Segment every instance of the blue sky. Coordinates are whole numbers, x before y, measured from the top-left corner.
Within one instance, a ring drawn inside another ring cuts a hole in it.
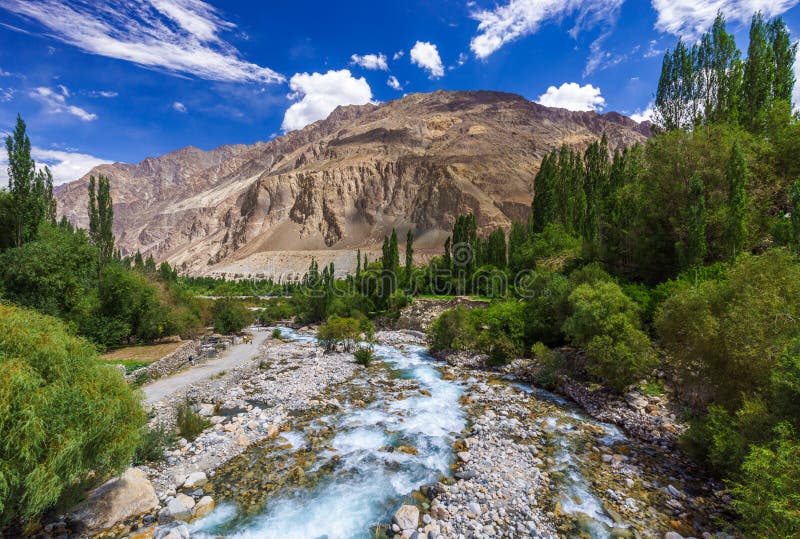
[[[11,131],[17,112],[27,121],[37,160],[52,166],[58,183],[75,179],[103,161],[135,162],[189,145],[207,149],[221,145],[266,140],[319,119],[341,104],[389,101],[417,91],[490,89],[518,93],[531,100],[575,110],[619,111],[641,119],[652,101],[664,49],[672,47],[680,35],[691,41],[710,24],[719,8],[725,13],[741,49],[746,49],[748,22],[754,10],[784,17],[795,37],[800,37],[800,0],[435,0],[311,2],[305,0],[261,2],[230,0],[0,0],[0,132]],[[5,166],[0,163],[0,181],[5,177]]]

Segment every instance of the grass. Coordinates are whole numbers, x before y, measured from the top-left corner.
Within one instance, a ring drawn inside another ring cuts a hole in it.
[[[177,412],[177,428],[179,435],[189,441],[193,441],[198,435],[211,425],[210,421],[196,413],[188,401],[179,405]]]
[[[131,346],[117,349],[102,355],[104,361],[126,365],[133,362],[149,364],[166,356],[173,352],[186,341],[149,345]]]
[[[659,381],[649,381],[641,387],[642,394],[647,395],[664,395],[665,391],[663,384]]]
[[[374,352],[372,348],[367,346],[359,346],[354,352],[354,356],[355,360],[358,364],[363,366],[368,367],[374,358]]]

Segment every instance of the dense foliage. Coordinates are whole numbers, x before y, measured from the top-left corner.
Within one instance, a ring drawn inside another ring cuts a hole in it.
[[[238,333],[250,324],[253,320],[253,314],[242,302],[229,298],[224,298],[215,302],[212,308],[213,320],[213,324],[217,332],[227,334]]]
[[[139,441],[140,430],[145,421],[138,399],[116,369],[99,362],[92,344],[72,335],[60,320],[22,308],[0,305],[0,364],[3,374],[0,378],[0,436],[4,441],[0,448],[0,525],[7,524],[13,519],[29,519],[62,501],[72,501],[87,486],[87,481],[97,482],[127,466]]]

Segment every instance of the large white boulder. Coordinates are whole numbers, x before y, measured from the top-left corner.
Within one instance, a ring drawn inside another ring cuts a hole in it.
[[[394,522],[399,526],[401,530],[416,530],[419,520],[419,512],[418,508],[412,505],[402,505],[397,511],[394,516]]]
[[[159,500],[152,485],[144,472],[136,468],[129,468],[120,477],[112,479],[90,492],[86,501],[79,506],[72,516],[74,520],[81,521],[89,532],[95,532],[108,529],[130,518],[149,513],[159,507]]]

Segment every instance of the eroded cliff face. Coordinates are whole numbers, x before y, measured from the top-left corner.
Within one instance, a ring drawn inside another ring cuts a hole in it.
[[[340,273],[354,269],[356,248],[376,252],[384,235],[395,228],[404,236],[407,229],[415,230],[417,255],[423,260],[439,250],[457,215],[473,211],[483,232],[527,217],[534,190],[533,180],[544,154],[564,144],[581,149],[605,133],[612,149],[644,141],[648,128],[616,113],[573,112],[541,106],[516,95],[494,92],[440,92],[414,95],[380,105],[339,107],[326,119],[266,143],[222,147],[209,151],[187,148],[134,165],[101,165],[79,180],[57,188],[59,212],[80,226],[86,226],[88,176],[104,174],[111,178],[117,242],[123,252],[151,254],[158,260],[167,260],[191,274],[270,275],[304,271],[313,256],[321,263],[335,261]]]

